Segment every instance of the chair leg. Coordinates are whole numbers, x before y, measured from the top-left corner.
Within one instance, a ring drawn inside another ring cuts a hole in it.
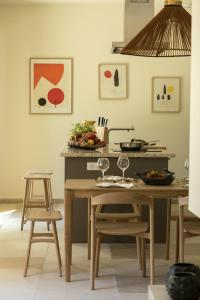
[[[137,255],[139,263],[139,269],[142,270],[142,261],[141,246],[141,238],[137,237],[136,238],[136,243],[137,251]]]
[[[184,209],[183,207],[179,207],[179,257],[180,263],[183,263],[184,261],[184,218],[183,220],[184,216]]]
[[[60,273],[60,277],[62,277],[62,268],[61,257],[60,253],[59,242],[57,233],[56,222],[54,221],[52,221],[53,232],[55,241],[56,250],[58,261],[58,265]]]
[[[95,276],[98,277],[99,271],[99,266],[100,254],[101,238],[98,236],[97,235],[96,242],[96,252],[95,267]]]
[[[88,249],[88,260],[90,260],[91,256],[91,200],[92,199],[88,198],[88,218],[87,223],[88,221],[87,228],[88,228],[87,233]]]
[[[171,199],[168,199],[167,202],[167,214],[166,229],[166,260],[169,260],[170,244],[170,237],[171,221],[170,219],[171,215]]]
[[[96,238],[95,218],[95,207],[92,207],[91,214],[91,256],[90,271],[91,289],[92,290],[96,289],[95,288],[95,262]]]
[[[24,273],[24,277],[28,276],[27,275],[27,271],[29,262],[31,247],[32,243],[32,239],[34,228],[34,224],[35,224],[33,220],[31,223],[31,226],[29,238],[28,247],[26,257],[26,259]]]
[[[145,277],[146,277],[146,258],[145,247],[145,243],[146,245],[145,239],[142,238],[141,241],[141,250],[142,256],[141,254],[142,258],[142,276]]]
[[[175,263],[178,263],[179,261],[179,221],[177,218],[176,223],[176,246],[175,259]]]

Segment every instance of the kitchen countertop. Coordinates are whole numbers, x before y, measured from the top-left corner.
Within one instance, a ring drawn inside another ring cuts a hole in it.
[[[116,157],[123,156],[143,158],[153,158],[151,157],[158,158],[174,158],[175,154],[166,150],[162,149],[164,150],[151,149],[151,151],[145,151],[125,152],[116,151],[118,150],[116,146],[114,145],[108,145],[105,147],[94,150],[87,150],[75,148],[72,148],[68,147],[67,143],[66,143],[61,151],[60,155],[63,157]]]

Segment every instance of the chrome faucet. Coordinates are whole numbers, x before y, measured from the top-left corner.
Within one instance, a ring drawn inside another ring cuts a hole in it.
[[[107,135],[108,133],[107,139],[109,144],[109,135],[111,131],[128,131],[128,132],[132,130],[135,130],[134,126],[132,124],[132,127],[128,128],[112,128],[108,129]]]

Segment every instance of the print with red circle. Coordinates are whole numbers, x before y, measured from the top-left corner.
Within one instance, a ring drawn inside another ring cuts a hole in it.
[[[55,88],[51,89],[48,93],[48,100],[51,104],[55,105],[55,107],[63,102],[64,98],[64,93],[61,89],[57,88]]]
[[[112,76],[112,75],[111,71],[107,70],[104,72],[104,76],[107,78],[111,78]]]

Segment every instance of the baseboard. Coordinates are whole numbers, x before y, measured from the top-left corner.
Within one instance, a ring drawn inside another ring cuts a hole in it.
[[[8,198],[6,199],[0,199],[0,204],[5,204],[18,203],[16,204],[21,203],[21,204],[23,203],[23,199],[15,198]],[[64,203],[64,199],[62,199],[56,198],[58,199],[53,199],[53,203],[59,203],[57,204]]]

